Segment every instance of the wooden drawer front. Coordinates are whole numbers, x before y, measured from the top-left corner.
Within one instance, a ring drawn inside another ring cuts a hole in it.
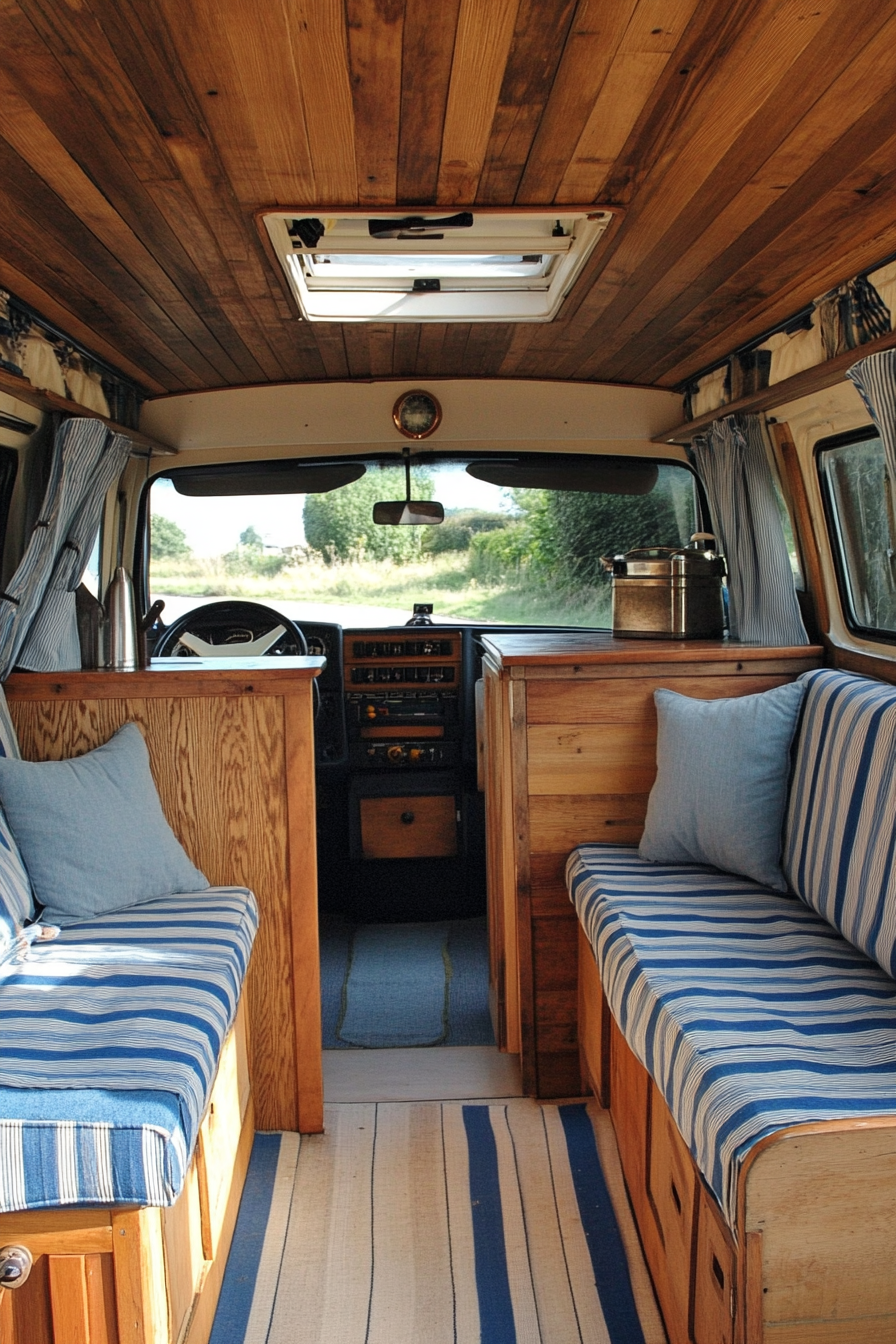
[[[689,1297],[697,1183],[691,1156],[658,1089],[652,1083],[649,1172],[649,1194],[664,1249],[665,1273],[656,1284],[671,1344],[689,1340],[688,1321]]]
[[[642,1218],[646,1187],[647,1119],[650,1077],[629,1047],[613,1018],[610,1029],[610,1110],[616,1133],[622,1166],[631,1199],[639,1222]]]
[[[453,795],[432,796],[360,798],[362,849],[364,857],[370,859],[436,857],[451,857],[457,854],[457,832],[456,803]]]
[[[225,1044],[207,1112],[200,1127],[198,1172],[202,1219],[202,1233],[205,1258],[211,1260],[216,1256],[232,1180],[241,1130],[240,1097],[240,1069],[238,1064],[237,1035],[232,1031]]]
[[[694,1344],[732,1344],[735,1306],[734,1285],[735,1250],[729,1233],[723,1224],[710,1196],[700,1186],[695,1264],[694,1312],[693,1331]]]

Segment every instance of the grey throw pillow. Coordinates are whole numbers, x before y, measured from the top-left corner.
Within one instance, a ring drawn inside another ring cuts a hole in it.
[[[0,799],[30,877],[36,899],[46,907],[43,920],[65,925],[171,894],[204,891],[210,886],[205,876],[191,863],[164,816],[151,773],[147,748],[137,724],[125,724],[106,744],[74,760],[35,763],[0,758]]]
[[[790,750],[805,689],[802,679],[766,692],[732,699],[696,700],[664,689],[654,694],[658,718],[657,777],[650,795],[640,857],[655,862],[698,862],[749,878],[782,893],[789,890],[781,868],[782,832],[790,768]]]

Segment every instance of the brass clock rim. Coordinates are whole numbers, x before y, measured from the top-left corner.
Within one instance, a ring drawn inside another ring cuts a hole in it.
[[[432,435],[438,428],[442,419],[442,408],[440,402],[433,394],[422,388],[415,388],[402,393],[393,405],[392,416],[393,422],[397,430],[406,438],[417,441],[424,439]],[[435,409],[435,415],[432,425],[424,431],[418,433],[407,429],[402,423],[400,417],[401,408],[408,399],[414,396],[424,396],[432,403]]]

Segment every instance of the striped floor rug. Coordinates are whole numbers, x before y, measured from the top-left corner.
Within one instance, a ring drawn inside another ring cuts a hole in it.
[[[499,1103],[410,1103],[346,1104],[327,1107],[325,1135],[298,1138],[294,1135],[258,1135],[211,1344],[662,1344],[665,1339],[627,1205],[609,1117],[591,1104],[542,1105],[522,1099]]]

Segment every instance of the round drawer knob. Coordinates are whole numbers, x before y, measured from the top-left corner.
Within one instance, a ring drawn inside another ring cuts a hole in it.
[[[0,1287],[10,1289],[21,1287],[29,1276],[33,1263],[31,1253],[26,1247],[19,1245],[8,1245],[0,1249]]]
[[[406,825],[410,825],[415,821],[415,814],[411,811],[406,811],[401,814],[401,822]]]

